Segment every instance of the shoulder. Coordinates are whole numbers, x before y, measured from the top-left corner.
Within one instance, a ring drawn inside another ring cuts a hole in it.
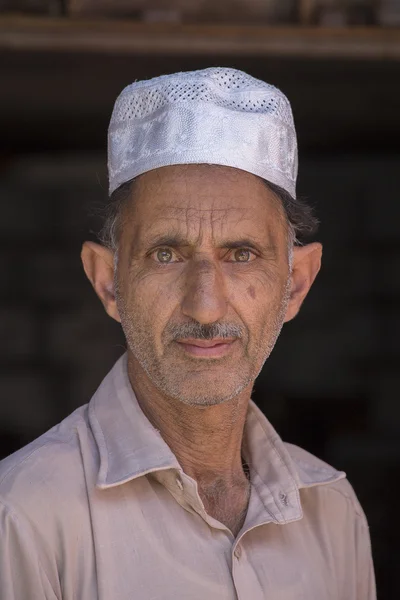
[[[78,409],[59,424],[20,450],[0,462],[0,504],[13,514],[24,515],[37,524],[50,518],[56,510],[70,512],[71,498],[80,496],[85,487],[85,476],[82,458],[82,445],[94,452],[94,444],[92,440],[87,415],[87,405]]]
[[[310,487],[325,483],[331,482],[345,478],[345,473],[336,469],[332,466],[317,457],[304,449],[290,443],[284,442],[284,445],[289,454],[294,465],[299,483],[301,487]]]
[[[18,556],[18,572],[23,592],[17,593],[18,597],[28,598],[30,591],[36,597],[61,597],[59,573],[63,573],[62,579],[71,583],[81,568],[91,573],[93,556],[90,550],[82,557],[82,548],[86,548],[91,536],[90,514],[88,508],[88,489],[91,473],[95,474],[97,449],[91,434],[87,414],[87,406],[83,406],[46,433],[0,463],[0,577],[8,578],[16,586],[14,574],[15,557]],[[29,592],[24,588],[29,585]],[[50,590],[47,595],[45,588]]]
[[[78,446],[79,429],[87,427],[87,405],[79,408],[60,423],[15,453],[0,461],[0,492],[7,488],[10,481],[15,481],[21,472],[25,472],[30,481],[34,475],[41,474],[46,481],[49,476],[56,474],[57,470],[52,470],[51,466],[56,464],[64,466],[74,460],[74,455]]]
[[[295,467],[298,478],[298,483],[301,493],[304,502],[319,502],[320,505],[323,504],[326,511],[332,511],[337,517],[338,513],[342,512],[344,517],[349,518],[358,519],[364,524],[366,524],[365,515],[352,486],[346,477],[346,473],[337,469],[305,450],[299,447],[289,443],[284,444],[289,453]]]
[[[366,517],[352,486],[347,479],[345,474],[303,449],[291,444],[285,444],[297,476],[302,512],[303,535],[309,539],[316,539],[322,557],[327,559],[334,584],[338,589],[338,597],[347,597],[349,586],[353,589],[357,588],[357,598],[368,598],[372,600],[376,597],[370,535]]]

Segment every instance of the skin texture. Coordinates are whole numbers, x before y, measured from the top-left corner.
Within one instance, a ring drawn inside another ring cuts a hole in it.
[[[288,228],[280,202],[258,177],[233,168],[205,165],[178,165],[158,169],[141,175],[134,188],[134,198],[126,204],[122,219],[117,261],[110,250],[93,243],[84,243],[82,255],[85,271],[109,315],[121,323],[128,343],[128,369],[131,383],[143,411],[171,448],[186,473],[197,480],[200,495],[209,514],[220,520],[236,535],[243,523],[249,496],[249,482],[243,470],[241,456],[244,423],[253,383],[273,348],[283,324],[296,315],[319,269],[322,249],[319,243],[294,248],[291,269],[289,265]]]

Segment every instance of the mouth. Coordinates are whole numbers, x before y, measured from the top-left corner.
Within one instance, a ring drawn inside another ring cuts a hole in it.
[[[238,338],[216,338],[209,340],[205,340],[193,338],[178,339],[177,342],[182,349],[188,354],[200,358],[221,358],[230,352],[237,339]]]

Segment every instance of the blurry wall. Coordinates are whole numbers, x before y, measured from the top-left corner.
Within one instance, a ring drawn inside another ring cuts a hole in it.
[[[94,238],[100,220],[94,215],[107,200],[106,157],[106,129],[113,101],[123,86],[136,79],[170,71],[222,64],[238,67],[281,87],[292,101],[299,134],[300,154],[299,193],[313,204],[322,223],[318,237],[324,244],[323,268],[298,318],[286,325],[272,355],[255,385],[254,398],[285,440],[299,444],[347,473],[369,518],[380,596],[384,600],[399,598],[400,590],[397,574],[400,528],[393,516],[400,462],[399,353],[400,245],[400,184],[398,95],[400,84],[398,61],[309,60],[230,56],[136,56],[15,51],[3,50],[0,124],[1,128],[0,229],[0,455],[5,456],[55,424],[90,397],[116,359],[124,352],[124,340],[118,325],[107,317],[82,271],[79,256],[82,241]]]

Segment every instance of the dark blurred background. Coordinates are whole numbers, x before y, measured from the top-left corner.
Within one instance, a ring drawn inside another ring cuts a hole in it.
[[[347,473],[369,519],[380,600],[399,599],[400,528],[396,517],[400,460],[399,354],[400,234],[400,2],[396,0],[191,0],[0,0],[0,206],[0,458],[21,447],[88,400],[125,346],[119,327],[106,317],[81,268],[79,255],[82,241],[94,238],[100,220],[94,215],[107,200],[106,131],[113,103],[120,90],[132,81],[171,72],[219,65],[237,67],[280,87],[291,99],[298,130],[300,154],[299,193],[315,206],[321,222],[318,238],[324,243],[324,266],[298,319],[287,325],[256,386],[254,398],[285,440],[299,444]]]

